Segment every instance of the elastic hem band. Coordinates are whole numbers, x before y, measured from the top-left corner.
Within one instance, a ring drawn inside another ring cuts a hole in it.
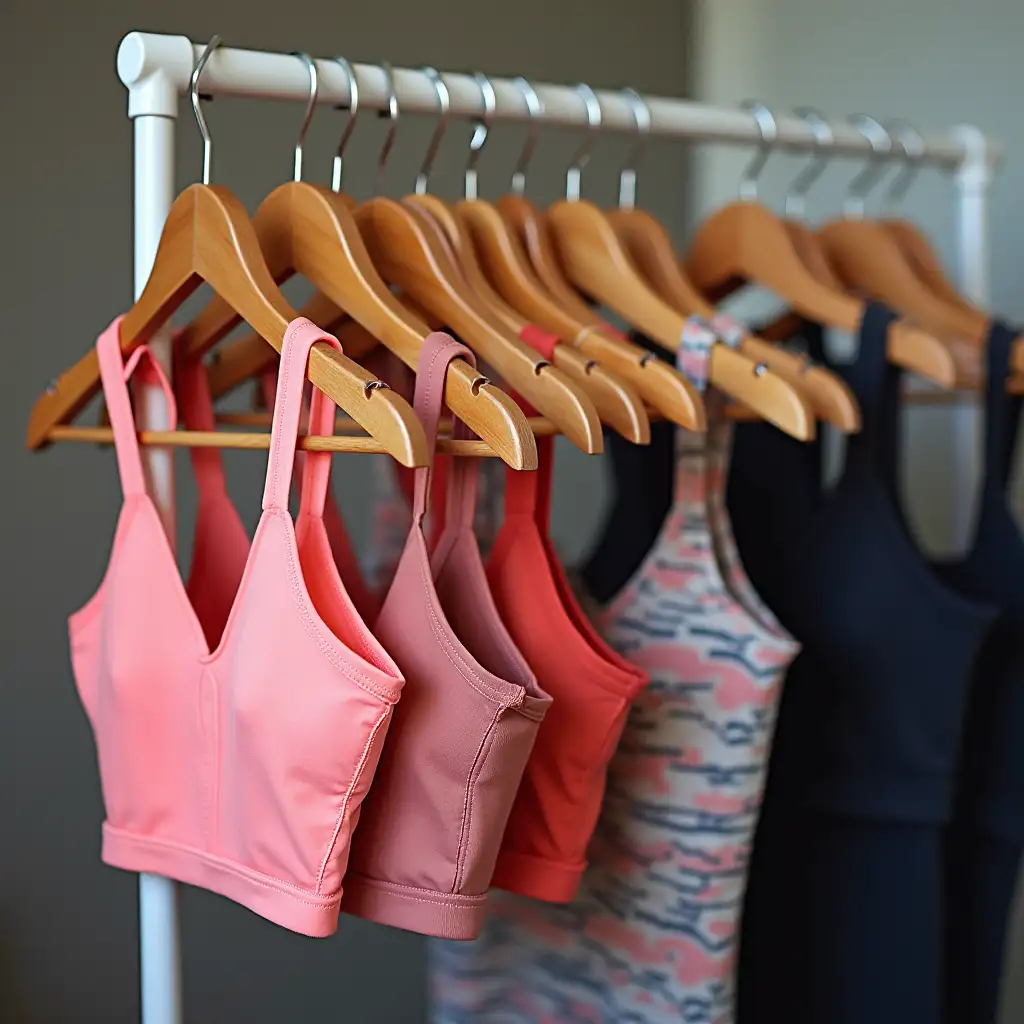
[[[102,860],[108,865],[128,871],[160,875],[214,892],[238,903],[260,916],[287,929],[312,937],[328,937],[336,931],[341,893],[322,896],[255,871],[233,861],[168,840],[133,835],[103,823]]]
[[[456,940],[470,940],[476,938],[483,924],[487,893],[472,895],[445,893],[403,885],[348,873],[341,905],[342,912],[368,920],[434,937]]]
[[[569,865],[517,852],[502,850],[499,854],[492,882],[493,887],[523,896],[552,903],[570,903],[575,897],[581,880],[587,866],[586,861]]]

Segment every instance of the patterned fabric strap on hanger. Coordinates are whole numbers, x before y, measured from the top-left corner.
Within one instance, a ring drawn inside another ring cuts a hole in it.
[[[708,391],[710,358],[713,346],[720,343],[738,349],[745,330],[738,321],[724,314],[719,314],[709,320],[696,316],[688,317],[683,327],[676,361],[677,367],[697,390],[703,395]]]

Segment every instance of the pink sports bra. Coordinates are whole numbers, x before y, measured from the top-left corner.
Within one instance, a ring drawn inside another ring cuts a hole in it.
[[[339,344],[302,317],[291,324],[284,338],[262,515],[250,548],[242,526],[215,482],[215,460],[194,452],[196,471],[208,477],[197,520],[196,554],[187,590],[153,502],[147,495],[126,380],[149,351],[142,347],[124,362],[115,321],[96,344],[125,498],[101,588],[69,622],[75,680],[96,737],[106,814],[102,853],[105,863],[128,870],[164,875],[220,893],[284,927],[316,937],[335,932],[350,842],[403,682],[396,665],[358,617],[337,575],[321,516],[331,463],[327,453],[310,453],[305,460],[299,516],[293,524],[288,501],[308,353],[316,341]],[[310,418],[315,433],[332,433],[335,405],[316,391]],[[209,401],[201,366],[186,381],[187,401]],[[150,360],[170,399],[167,381]]]
[[[328,487],[323,512],[323,520],[329,543],[337,568],[346,591],[361,618],[365,621],[372,621],[379,610],[380,600],[365,582],[359,563],[353,548],[339,508],[330,489]],[[278,371],[275,369],[261,375],[260,382],[267,408],[273,407],[277,384]],[[296,477],[303,473],[305,452],[297,450],[295,465]],[[307,385],[305,389],[303,419],[308,421],[308,396],[312,385]],[[198,429],[215,429],[211,427]]]
[[[503,832],[539,726],[550,703],[503,626],[490,593],[472,526],[475,507],[477,463],[472,459],[454,459],[450,468],[445,527],[431,558],[423,530],[431,472],[428,467],[415,471],[413,522],[392,583],[374,629],[408,680],[354,843],[342,907],[347,912],[382,923],[444,938],[471,939],[480,931],[487,894]],[[444,334],[433,333],[425,341],[416,381],[414,403],[431,445],[436,441],[446,368],[455,356],[474,362],[473,353]],[[460,437],[469,433],[457,422]]]

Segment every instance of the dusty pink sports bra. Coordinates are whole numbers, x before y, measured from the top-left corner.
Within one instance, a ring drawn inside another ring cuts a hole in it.
[[[550,703],[501,622],[489,589],[472,525],[475,507],[477,463],[469,458],[451,460],[445,528],[431,557],[422,529],[430,486],[430,468],[415,470],[413,522],[392,583],[374,629],[408,679],[356,836],[342,906],[346,912],[386,924],[450,939],[472,939],[480,929],[488,889],[507,820],[539,726]],[[431,445],[436,441],[446,367],[454,357],[475,362],[472,352],[443,334],[433,333],[425,341],[415,385],[415,406]],[[469,434],[457,423],[460,436]]]
[[[338,342],[301,317],[289,326],[283,345],[262,514],[251,547],[216,479],[220,462],[194,452],[196,472],[207,475],[197,523],[196,554],[187,590],[155,507],[146,492],[126,380],[149,351],[142,347],[124,362],[115,321],[96,343],[125,497],[105,578],[92,600],[69,620],[75,680],[96,737],[105,807],[102,859],[123,869],[164,875],[218,892],[285,927],[316,937],[334,933],[350,842],[403,683],[398,668],[358,617],[337,575],[321,516],[330,468],[329,454],[311,453],[305,460],[299,516],[293,524],[288,501],[308,353],[314,341]],[[332,433],[335,405],[316,392],[310,418],[315,433]],[[205,400],[203,368],[196,366],[187,401]]]

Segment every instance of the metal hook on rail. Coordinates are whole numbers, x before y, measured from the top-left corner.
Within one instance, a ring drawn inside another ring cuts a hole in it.
[[[417,196],[426,194],[429,175],[450,117],[450,94],[441,73],[433,67],[427,66],[421,69],[430,80],[435,90],[439,111],[439,120],[432,135],[426,152],[415,180],[414,191]]]
[[[345,57],[334,57],[334,61],[341,67],[346,77],[348,89],[348,102],[349,118],[339,141],[332,165],[332,178],[331,187],[334,192],[341,192],[343,176],[343,159],[344,153],[355,126],[359,110],[359,89],[357,79],[353,67]],[[335,109],[346,109],[339,104]]]
[[[537,144],[540,128],[540,118],[544,111],[543,103],[530,82],[524,77],[514,78],[513,83],[523,95],[528,114],[529,131],[511,177],[511,190],[513,194],[522,196],[525,192],[526,172],[531,161]]]
[[[381,61],[378,65],[384,75],[388,115],[390,119],[390,126],[378,158],[378,165],[375,180],[374,192],[379,193],[384,170],[394,143],[399,115],[399,106],[391,63],[387,61]]]
[[[469,200],[476,200],[478,196],[478,177],[477,164],[489,134],[497,104],[495,91],[489,78],[481,72],[475,72],[473,76],[475,81],[480,88],[483,105],[483,114],[476,120],[474,131],[469,144],[469,154],[465,168],[464,187],[464,197]]]
[[[787,216],[804,218],[806,210],[805,199],[810,189],[820,178],[830,162],[828,148],[834,141],[834,132],[826,118],[814,107],[799,107],[794,109],[793,113],[807,124],[814,137],[811,160],[792,181],[784,197],[784,211]]]
[[[773,150],[778,136],[777,123],[770,109],[765,104],[755,100],[747,100],[740,105],[743,110],[752,114],[759,134],[759,149],[743,172],[739,186],[739,198],[745,201],[756,201],[758,194],[758,182],[765,165]]]
[[[315,60],[308,54],[304,52],[296,52],[293,54],[303,60],[307,67],[309,78],[309,92],[304,113],[304,117],[294,149],[293,174],[293,180],[297,182],[302,181],[304,143],[314,112],[319,90],[318,70]]]
[[[860,218],[864,215],[867,197],[883,178],[888,168],[887,162],[892,153],[892,138],[887,130],[877,119],[865,114],[853,114],[847,119],[869,142],[872,152],[868,162],[849,185],[843,207],[844,215],[851,218]]]
[[[600,102],[594,90],[585,83],[578,83],[574,89],[584,102],[588,126],[587,136],[572,158],[566,176],[566,199],[570,201],[578,201],[580,197],[581,172],[588,162],[596,139],[597,131],[601,126],[603,114]]]
[[[205,67],[212,54],[221,44],[221,39],[220,35],[214,35],[209,42],[195,64],[190,80],[190,97],[193,110],[203,141],[203,161],[202,184],[210,185],[212,146],[212,140],[206,120],[202,112],[198,87],[200,78]]]
[[[649,105],[633,88],[626,88],[622,92],[634,116],[637,134],[637,140],[629,150],[623,167],[620,172],[619,197],[618,204],[620,209],[631,210],[635,207],[637,172],[637,168],[641,162],[647,146],[651,129],[652,119]]]
[[[890,137],[903,151],[904,157],[903,166],[892,180],[883,201],[886,208],[892,209],[902,201],[918,174],[926,151],[924,139],[920,132],[910,123],[904,120],[895,119],[888,123],[887,128]]]

